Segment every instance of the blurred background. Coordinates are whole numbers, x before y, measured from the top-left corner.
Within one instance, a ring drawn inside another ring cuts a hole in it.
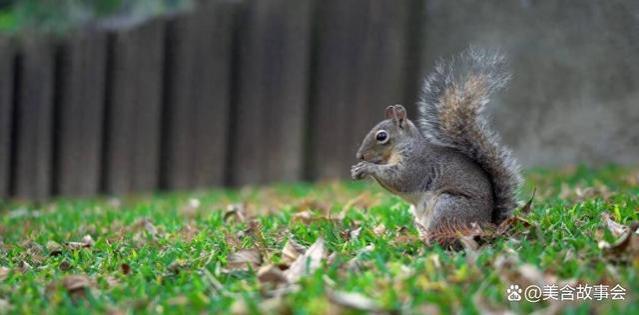
[[[496,97],[490,108],[491,122],[525,167],[560,167],[568,165],[638,164],[639,148],[639,2],[615,0],[554,1],[550,0],[208,0],[0,0],[0,197],[41,200],[57,195],[68,196],[111,194],[262,184],[270,182],[346,178],[362,136],[381,118],[386,105],[404,103],[413,117],[421,78],[439,58],[458,53],[469,45],[500,50],[510,58],[513,79],[508,89]]]

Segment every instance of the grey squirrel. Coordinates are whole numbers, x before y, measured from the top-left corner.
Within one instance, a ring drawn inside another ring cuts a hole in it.
[[[407,118],[406,110],[400,105],[388,106],[385,110],[385,119],[374,127],[365,137],[356,155],[360,162],[351,168],[352,179],[374,178],[384,188],[411,203],[416,223],[423,227],[420,232],[431,233],[456,227],[467,227],[473,224],[498,224],[510,216],[517,203],[516,194],[521,182],[520,168],[510,151],[499,143],[498,136],[489,129],[482,112],[489,100],[490,95],[504,86],[511,78],[505,70],[505,58],[501,55],[471,48],[448,61],[440,61],[433,72],[425,78],[418,106],[419,114],[416,125]]]

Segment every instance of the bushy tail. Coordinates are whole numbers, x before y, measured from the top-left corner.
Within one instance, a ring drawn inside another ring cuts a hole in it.
[[[482,114],[491,94],[506,85],[510,78],[509,74],[505,71],[506,61],[502,55],[471,48],[448,61],[440,61],[436,66],[434,72],[427,76],[424,82],[421,98],[418,104],[420,114],[419,126],[423,134],[431,141],[438,144],[455,148],[473,159],[490,175],[494,191],[495,207],[493,214],[493,222],[499,223],[510,215],[511,211],[517,206],[516,193],[521,183],[519,167],[509,150],[499,144],[499,137],[487,127],[487,123]]]

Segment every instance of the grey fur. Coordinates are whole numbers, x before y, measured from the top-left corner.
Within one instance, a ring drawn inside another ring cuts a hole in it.
[[[504,58],[498,55],[488,55],[476,50],[468,50],[447,64],[440,63],[432,74],[426,78],[420,105],[419,128],[405,116],[405,111],[401,105],[390,106],[386,111],[387,118],[372,129],[365,138],[357,154],[362,161],[351,168],[352,178],[357,179],[372,177],[385,188],[413,204],[416,222],[431,231],[454,225],[468,225],[472,223],[498,223],[510,215],[511,210],[516,206],[516,192],[521,180],[518,167],[508,150],[499,145],[497,136],[489,130],[481,113],[491,93],[504,86],[509,77],[503,70]],[[386,130],[390,140],[384,142],[375,138],[380,130]],[[457,72],[459,68],[466,72]]]
[[[517,204],[516,193],[521,183],[520,167],[509,149],[501,145],[499,137],[491,130],[482,114],[491,94],[504,87],[510,79],[510,75],[506,70],[506,60],[504,56],[496,52],[491,53],[471,47],[457,57],[453,57],[449,62],[441,61],[435,66],[435,71],[425,79],[420,100],[418,106],[420,113],[419,123],[420,129],[426,138],[435,143],[456,148],[473,159],[489,174],[494,189],[495,209],[493,220],[496,224],[508,217]],[[460,95],[468,96],[479,91],[464,90],[465,84],[473,76],[481,78],[486,83],[485,91],[468,110],[466,114],[470,114],[471,120],[464,117],[458,117],[453,128],[459,130],[456,134],[442,127],[439,117],[441,112],[446,110],[445,105],[441,102],[443,93],[448,89],[460,89]]]

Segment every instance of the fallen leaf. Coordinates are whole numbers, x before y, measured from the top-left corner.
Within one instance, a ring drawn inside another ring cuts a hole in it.
[[[386,228],[384,224],[379,224],[373,229],[373,233],[377,236],[381,236],[386,232]]]
[[[199,230],[195,227],[189,224],[185,225],[180,231],[180,235],[183,241],[187,242],[191,242],[195,236],[199,233]]]
[[[67,271],[71,269],[72,267],[72,266],[66,259],[59,264],[59,269],[62,271]]]
[[[248,270],[249,268],[254,269],[261,265],[262,261],[262,257],[260,251],[257,249],[243,249],[239,251],[232,254],[228,257],[228,262],[227,267],[231,270]]]
[[[639,234],[636,233],[639,227],[639,222],[633,222],[628,230],[612,245],[605,243],[600,245],[608,259],[619,262],[633,261],[639,257]]]
[[[223,219],[225,222],[234,217],[240,222],[245,222],[246,220],[246,210],[245,205],[240,203],[241,204],[231,204],[227,206],[227,209],[224,214]]]
[[[48,251],[50,256],[56,256],[62,254],[63,246],[58,243],[54,241],[48,241],[46,245],[47,251]]]
[[[4,266],[0,267],[0,281],[4,281],[8,276],[10,272],[10,269]]]
[[[75,299],[78,298],[84,298],[86,295],[86,291],[92,289],[95,285],[94,281],[85,275],[70,275],[65,277],[58,281],[53,281],[47,285],[46,291],[50,293],[57,288],[60,287],[64,288],[71,297]]]
[[[349,240],[356,240],[359,236],[361,232],[362,228],[360,225],[358,228],[354,229],[349,232]]]
[[[605,223],[607,227],[610,231],[615,237],[619,237],[623,235],[627,232],[628,228],[627,226],[618,223],[613,220],[612,219],[610,214],[606,212],[605,212],[603,213],[602,214],[602,219]]]
[[[157,229],[149,219],[145,218],[138,220],[135,226],[139,228],[143,228],[150,236],[155,238],[159,233],[158,229]]]
[[[294,283],[298,281],[303,275],[314,272],[318,267],[319,269],[321,263],[321,259],[326,256],[326,251],[324,239],[320,237],[316,241],[304,254],[299,256],[293,263],[289,269],[284,272],[285,275],[289,283]]]
[[[120,265],[120,267],[122,274],[127,275],[131,272],[131,268],[129,264],[124,263]]]
[[[272,265],[266,265],[259,268],[257,275],[258,280],[262,283],[270,283],[276,285],[285,283],[289,282],[283,271],[276,266]]]
[[[533,188],[533,191],[529,200],[525,205],[520,208],[519,213],[524,214],[522,215],[527,215],[531,212],[532,208],[532,204],[535,197],[536,192],[536,188]]]
[[[92,237],[88,234],[83,237],[82,242],[88,246],[90,246],[94,245],[94,241]]]
[[[608,187],[600,183],[596,183],[595,185],[590,187],[576,186],[571,188],[568,184],[564,183],[561,187],[561,191],[559,195],[561,199],[571,200],[577,202],[582,202],[586,200],[600,197],[605,200],[607,200],[614,195],[613,194]]]
[[[545,285],[554,284],[560,287],[567,285],[575,286],[576,282],[574,279],[560,279],[555,275],[548,273],[544,273],[535,266],[530,264],[519,264],[518,260],[512,257],[507,257],[504,255],[499,255],[496,259],[494,264],[503,283],[510,285],[511,284],[516,284],[523,288],[533,285],[543,288]]]
[[[373,312],[379,312],[383,310],[378,303],[374,300],[360,293],[354,292],[327,290],[327,296],[330,301],[340,306],[360,311]]]
[[[314,216],[313,212],[307,210],[305,211],[298,212],[293,215],[291,219],[292,222],[301,222],[305,224],[309,224],[310,223],[314,220]]]
[[[285,264],[290,266],[296,259],[306,251],[306,248],[300,244],[296,242],[290,237],[282,250],[282,262]]]
[[[33,268],[32,267],[28,262],[24,261],[20,261],[19,263],[18,270],[22,273],[24,273],[29,271]]]
[[[81,242],[68,242],[64,244],[66,245],[66,247],[71,250],[77,250],[83,248],[88,248],[91,246]]]

